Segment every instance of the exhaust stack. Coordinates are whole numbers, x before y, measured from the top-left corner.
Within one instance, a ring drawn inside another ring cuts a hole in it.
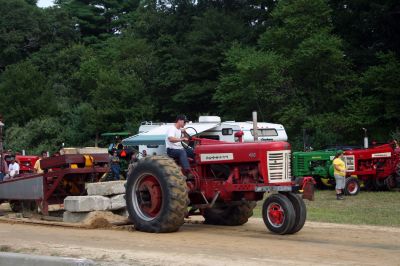
[[[369,145],[368,146],[368,142],[367,129],[366,128],[362,128],[364,131],[364,148],[367,149]]]
[[[252,112],[253,122],[253,133],[254,141],[258,141],[258,133],[257,118],[257,112],[255,111]]]

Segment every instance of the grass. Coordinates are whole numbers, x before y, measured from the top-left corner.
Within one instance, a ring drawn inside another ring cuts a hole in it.
[[[327,222],[332,223],[353,224],[378,225],[385,226],[400,227],[400,193],[395,191],[391,192],[373,192],[361,191],[357,196],[345,197],[345,200],[340,201],[336,200],[335,191],[331,190],[320,190],[315,192],[315,200],[311,202],[307,200],[305,200],[307,207],[307,221]],[[262,217],[261,212],[262,204],[258,204],[254,211],[254,217]]]

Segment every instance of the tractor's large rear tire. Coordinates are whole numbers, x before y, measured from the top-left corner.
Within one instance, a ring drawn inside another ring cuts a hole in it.
[[[263,204],[262,210],[262,214],[264,222],[267,227],[271,232],[282,235],[289,234],[294,227],[296,218],[295,211],[293,205],[286,195],[282,194],[273,194],[266,199]]]
[[[140,160],[129,176],[127,181],[126,190],[126,200],[129,216],[137,230],[146,232],[159,233],[172,232],[177,231],[184,222],[184,218],[187,212],[187,208],[189,203],[188,193],[185,178],[182,174],[180,169],[173,160],[167,157],[159,156],[152,156]]]
[[[235,226],[244,225],[253,214],[253,210],[256,205],[256,201],[247,201],[243,202],[233,205],[227,205],[210,208],[204,210],[203,215],[205,219],[204,223],[207,224],[218,225]]]
[[[295,221],[293,227],[286,233],[291,234],[292,234],[296,233],[302,229],[305,223],[307,214],[306,206],[303,199],[299,196],[298,195],[291,192],[283,194],[289,199],[293,206],[295,213]]]
[[[360,187],[361,189],[360,183],[358,179],[354,177],[348,177],[347,179],[346,177],[344,191],[345,195],[351,196],[355,196],[356,195],[360,192]]]

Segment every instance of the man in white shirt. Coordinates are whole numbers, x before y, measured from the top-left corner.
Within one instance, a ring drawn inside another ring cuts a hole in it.
[[[15,157],[11,157],[11,162],[8,167],[8,175],[3,179],[6,180],[13,178],[19,174],[20,169],[19,164],[15,161]]]
[[[184,149],[181,142],[184,141],[188,141],[188,138],[182,136],[182,132],[184,132],[184,124],[188,121],[185,115],[178,115],[175,121],[175,124],[168,129],[167,134],[166,141],[165,139],[167,151],[168,156],[179,160],[182,167],[184,169],[185,175],[189,177],[190,171],[190,165],[188,159],[188,157],[194,158],[194,153],[192,149]]]

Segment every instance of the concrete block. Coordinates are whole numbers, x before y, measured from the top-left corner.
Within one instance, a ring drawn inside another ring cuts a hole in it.
[[[110,195],[126,194],[125,193],[125,187],[124,185],[126,181],[109,181],[111,182],[107,182],[87,183],[86,186],[88,195],[111,196]]]
[[[75,212],[86,212],[100,210],[109,210],[111,206],[111,201],[109,198],[101,196],[69,196],[64,199],[64,208],[66,211]]]
[[[22,266],[55,266],[53,265],[62,266],[83,266],[96,265],[94,261],[87,259],[81,259],[65,257],[47,256],[26,254],[18,253],[4,252],[0,252],[0,266],[16,266],[14,265]]]
[[[111,210],[115,210],[125,208],[126,206],[125,194],[121,194],[111,197]]]

